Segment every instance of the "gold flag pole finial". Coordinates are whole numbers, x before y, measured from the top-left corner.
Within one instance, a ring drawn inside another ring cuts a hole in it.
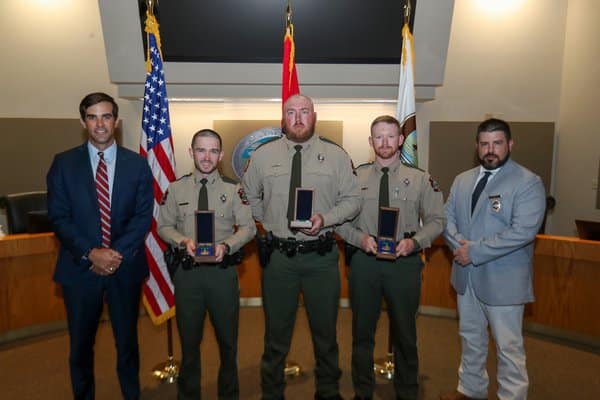
[[[291,21],[292,14],[291,7],[291,0],[288,0],[287,4],[286,13],[286,28],[289,27],[292,22]]]
[[[409,23],[410,16],[411,10],[410,0],[407,0],[404,6],[404,23],[407,24]]]
[[[153,16],[154,16],[154,6],[155,0],[146,0],[146,4],[148,13]]]

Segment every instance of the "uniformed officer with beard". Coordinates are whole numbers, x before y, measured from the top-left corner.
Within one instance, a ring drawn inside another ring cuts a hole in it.
[[[282,123],[284,136],[255,149],[242,181],[254,216],[273,237],[274,250],[264,268],[262,276],[262,290],[266,324],[264,350],[261,366],[262,399],[283,399],[285,386],[284,366],[293,333],[300,292],[302,292],[311,332],[316,362],[316,399],[340,399],[338,382],[341,375],[336,329],[340,290],[340,279],[338,263],[338,251],[332,235],[335,226],[354,217],[359,209],[360,197],[350,158],[342,148],[314,133],[316,115],[311,99],[300,94],[291,97],[284,103]],[[288,206],[292,205],[290,192],[293,158],[298,152],[301,159],[301,186],[314,189],[313,215],[310,219],[312,228],[290,230]]]
[[[358,167],[356,171],[362,196],[361,212],[355,219],[339,227],[337,231],[347,242],[358,249],[351,259],[349,277],[349,292],[353,317],[352,376],[356,400],[372,398],[375,385],[373,362],[374,336],[380,313],[382,297],[386,302],[391,328],[394,353],[394,385],[397,399],[416,399],[418,394],[418,359],[416,337],[416,315],[419,304],[423,263],[419,254],[420,250],[429,247],[431,243],[444,229],[443,199],[436,182],[425,172],[413,166],[404,165],[400,160],[399,154],[403,139],[398,121],[393,116],[381,116],[372,121],[369,142],[375,153],[375,161]],[[399,208],[398,241],[395,248],[395,260],[376,259],[380,192],[381,179],[387,180],[388,190],[380,195],[387,197],[385,206]]]
[[[182,350],[182,362],[178,382],[178,399],[200,399],[200,359],[199,348],[202,338],[205,315],[208,310],[219,346],[221,362],[218,380],[218,399],[235,400],[239,398],[239,383],[237,365],[237,350],[239,311],[239,282],[235,265],[226,265],[228,260],[239,257],[228,257],[237,252],[254,236],[256,229],[246,197],[241,187],[230,179],[219,174],[216,166],[223,156],[221,136],[213,130],[203,129],[194,134],[189,152],[195,164],[195,171],[170,184],[166,198],[161,206],[158,221],[158,232],[162,239],[171,244],[185,247],[188,254],[193,257],[196,251],[195,230],[195,211],[201,207],[200,194],[202,187],[206,187],[207,210],[214,210],[215,220],[216,263],[195,264],[188,269],[178,268],[173,277],[177,313],[176,317]]]

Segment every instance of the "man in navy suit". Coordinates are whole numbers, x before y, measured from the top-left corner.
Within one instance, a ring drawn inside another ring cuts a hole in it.
[[[513,142],[509,125],[504,121],[490,118],[479,125],[476,138],[476,148],[481,165],[458,175],[453,184],[445,207],[447,225],[444,236],[454,254],[451,281],[456,291],[459,316],[459,332],[462,344],[462,351],[457,391],[440,398],[444,400],[487,399],[489,379],[486,370],[488,343],[488,325],[495,340],[498,358],[497,376],[498,386],[497,396],[501,400],[521,400],[527,398],[528,384],[522,333],[524,305],[534,300],[532,284],[532,262],[534,240],[543,220],[545,207],[545,191],[540,177],[510,159]]]
[[[144,239],[150,227],[153,207],[153,179],[147,162],[139,155],[116,144],[114,134],[118,121],[118,106],[112,97],[103,93],[90,93],[80,103],[81,124],[88,132],[88,141],[82,145],[56,155],[47,175],[48,201],[48,214],[61,245],[53,280],[61,285],[66,308],[70,340],[69,362],[74,399],[93,399],[95,391],[93,350],[100,317],[106,300],[117,349],[117,372],[124,399],[138,399],[140,395],[137,327],[142,281],[149,275],[144,246]]]

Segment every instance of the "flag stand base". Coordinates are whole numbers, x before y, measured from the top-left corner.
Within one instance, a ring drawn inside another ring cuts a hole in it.
[[[387,380],[392,380],[394,375],[394,368],[393,353],[387,353],[387,357],[375,361],[374,366],[374,371],[376,375]]]
[[[297,362],[290,360],[288,360],[285,365],[284,369],[284,373],[285,377],[290,378],[298,377],[298,376],[302,375],[302,368]]]
[[[161,381],[170,384],[175,382],[178,376],[179,372],[179,362],[175,360],[171,355],[167,361],[159,364],[154,367],[152,371],[152,376]]]

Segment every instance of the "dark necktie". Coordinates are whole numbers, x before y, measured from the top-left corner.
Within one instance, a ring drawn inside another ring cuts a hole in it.
[[[472,214],[474,210],[478,200],[483,190],[484,189],[491,174],[491,172],[487,171],[483,174],[485,175],[480,179],[475,188],[472,195],[471,210],[471,214]]]
[[[295,202],[296,188],[301,187],[301,155],[302,145],[295,145],[294,147],[296,151],[293,157],[292,162],[292,167],[291,172],[289,193],[288,208],[287,216],[289,221],[293,221],[294,217]]]
[[[207,186],[206,188],[207,179],[203,177],[200,181],[202,185],[199,191],[198,202],[198,210],[202,211],[204,210],[208,210],[208,199]]]
[[[96,171],[96,188],[100,213],[101,230],[102,246],[106,248],[110,248],[111,240],[111,209],[108,180],[107,167],[104,157],[104,152],[98,152],[99,162]]]
[[[382,174],[380,181],[379,192],[379,207],[389,207],[389,179],[388,172],[390,168],[386,167],[381,168]]]

